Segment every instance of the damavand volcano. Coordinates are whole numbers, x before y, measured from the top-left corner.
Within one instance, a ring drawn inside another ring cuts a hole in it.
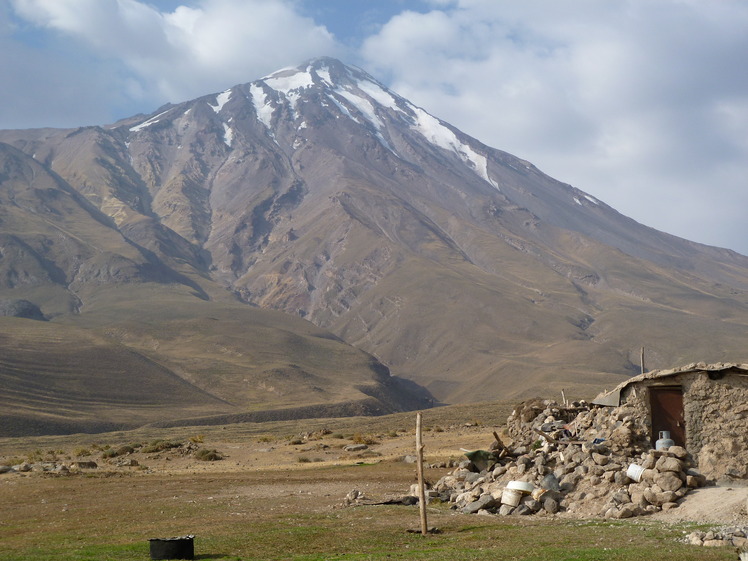
[[[743,346],[748,334],[748,258],[731,251],[697,244],[638,224],[588,194],[545,175],[529,162],[485,145],[396,94],[363,71],[329,58],[320,58],[243,85],[101,127],[0,131],[0,296],[5,316],[0,324],[0,398],[10,426],[66,431],[200,418],[303,416],[383,412],[425,406],[429,401],[462,402],[555,394],[587,398],[639,371],[639,350],[645,345],[647,368],[663,368],[694,361],[745,361]]]

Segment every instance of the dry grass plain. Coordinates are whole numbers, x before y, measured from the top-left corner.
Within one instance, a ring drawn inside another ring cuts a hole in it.
[[[413,453],[415,413],[372,418],[333,419],[160,430],[150,429],[106,434],[0,440],[0,464],[21,459],[95,460],[100,468],[73,475],[34,474],[0,474],[0,560],[127,561],[149,559],[148,538],[195,534],[195,558],[221,560],[363,560],[396,559],[637,560],[646,558],[688,560],[735,560],[735,551],[688,546],[677,539],[698,526],[696,522],[640,519],[613,522],[556,517],[496,517],[458,514],[441,504],[428,505],[429,524],[442,532],[425,537],[407,531],[419,527],[418,507],[394,505],[343,506],[346,493],[357,488],[374,502],[404,494],[415,480],[415,466],[399,460],[405,454]],[[460,448],[486,447],[492,439],[491,432],[505,421],[510,405],[496,403],[447,407],[424,411],[426,458],[432,463],[461,457]],[[175,449],[152,453],[138,451],[123,458],[136,460],[139,466],[121,467],[101,457],[106,451],[159,439],[181,442],[200,441],[198,447],[218,450],[225,459],[204,463]],[[344,445],[363,440],[376,443],[361,455],[342,450]],[[433,482],[449,470],[429,468],[425,477]]]

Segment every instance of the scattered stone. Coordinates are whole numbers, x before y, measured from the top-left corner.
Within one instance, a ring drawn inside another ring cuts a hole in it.
[[[551,514],[555,514],[559,512],[560,508],[558,501],[550,497],[543,500],[543,508],[547,513]]]
[[[516,508],[509,505],[503,504],[499,509],[498,514],[504,516],[511,515],[515,509]]]
[[[671,457],[663,456],[656,462],[655,469],[661,472],[669,472],[680,473],[683,469],[683,463],[675,457]]]
[[[748,543],[748,539],[745,537],[748,532],[748,527],[734,527],[730,528],[719,528],[705,532],[701,531],[695,531],[687,535],[684,540],[686,543],[708,547],[731,547],[744,548]]]
[[[361,451],[369,449],[367,448],[369,447],[365,444],[350,444],[343,447],[344,451],[351,452],[357,452]]]
[[[483,509],[488,509],[496,505],[497,503],[496,499],[492,495],[488,494],[483,494],[475,501],[469,504],[462,509],[462,513],[470,514],[475,513]]]
[[[687,458],[688,454],[687,450],[683,447],[679,446],[672,446],[668,448],[668,453],[681,460]]]
[[[683,484],[683,482],[677,474],[670,471],[660,472],[654,477],[654,483],[663,490],[668,491],[675,491],[681,488]]]

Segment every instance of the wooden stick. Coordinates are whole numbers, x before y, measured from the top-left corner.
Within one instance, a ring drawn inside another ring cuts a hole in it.
[[[422,434],[421,426],[422,422],[422,414],[418,411],[416,421],[416,441],[417,463],[418,486],[419,498],[420,519],[421,523],[421,532],[424,536],[428,534],[428,530],[426,508],[426,503],[423,468],[423,453],[424,447],[421,436]]]
[[[533,428],[532,430],[536,433],[543,437],[549,442],[555,444],[559,442],[548,434],[538,429]]]
[[[499,452],[499,456],[500,458],[510,453],[509,449],[507,448],[501,439],[496,431],[493,431],[493,435],[496,440],[498,446]]]
[[[641,347],[640,362],[641,370],[641,374],[644,374],[645,372],[644,353],[644,346]]]
[[[538,429],[533,428],[532,431],[545,438],[549,442],[553,444],[583,444],[585,441],[577,440],[572,440],[560,441],[555,439],[548,434]]]

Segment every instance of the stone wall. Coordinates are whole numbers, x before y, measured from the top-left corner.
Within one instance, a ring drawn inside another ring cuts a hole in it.
[[[706,372],[689,372],[667,378],[668,382],[681,385],[683,390],[684,416],[686,427],[686,447],[698,465],[700,472],[710,479],[748,479],[748,376],[733,372],[726,372],[721,379],[711,380]],[[649,403],[648,386],[661,384],[663,379],[652,379],[639,382],[626,388],[622,394],[622,402],[639,416],[646,429],[646,434],[651,434],[651,411]]]
[[[706,375],[698,377],[690,384],[688,394],[684,397],[687,419],[688,446],[698,463],[702,473],[712,479],[730,478],[748,478],[748,377],[728,372],[721,380],[711,380]]]

